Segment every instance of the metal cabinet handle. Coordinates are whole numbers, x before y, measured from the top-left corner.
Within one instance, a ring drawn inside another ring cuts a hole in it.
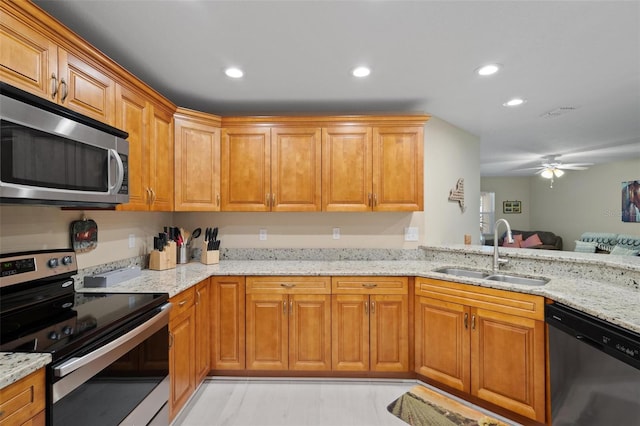
[[[149,204],[150,205],[152,201],[151,200],[151,190],[150,188],[146,188],[147,198],[147,204]]]
[[[294,301],[290,300],[289,305],[289,315],[292,315],[293,313],[293,302]]]
[[[64,102],[66,99],[68,95],[68,86],[63,77],[60,82],[60,87],[64,86],[64,90],[62,93],[61,102]]]
[[[371,288],[375,288],[377,287],[377,283],[363,283],[362,285],[363,287],[371,289]]]
[[[365,301],[364,305],[365,311],[365,315],[368,315],[369,313],[369,306],[367,301]]]
[[[377,206],[378,202],[377,201],[377,194],[374,193],[373,196],[373,206]]]
[[[371,301],[371,314],[374,315],[375,313],[375,301]]]
[[[54,72],[51,75],[51,98],[54,100],[58,92],[58,87],[57,78]]]
[[[372,194],[370,193],[368,193],[368,206],[372,206]]]
[[[283,314],[286,315],[287,311],[286,307],[287,308],[286,300],[285,300],[281,303],[283,303]]]
[[[197,305],[200,304],[201,299],[201,295],[199,291],[200,290],[196,290],[196,294],[197,296],[195,304]]]
[[[156,198],[156,194],[154,190],[152,189],[151,188],[152,199],[152,203],[155,203],[157,196]]]
[[[169,348],[171,348],[173,346],[174,342],[174,337],[173,333],[170,332],[169,335]]]
[[[276,197],[275,192],[273,195],[272,193],[271,201],[271,205],[272,207],[276,205]]]
[[[280,285],[283,287],[288,288],[292,288],[296,286],[296,284],[294,283],[281,283]]]
[[[216,201],[218,208],[220,205],[220,194],[217,194],[216,197]]]
[[[270,194],[266,194],[265,197],[265,203],[267,207],[270,207]]]
[[[464,316],[464,325],[465,329],[468,329],[468,313],[465,313]]]
[[[187,302],[187,300],[184,300],[180,302],[179,303],[178,305],[181,307],[184,306]]]
[[[472,329],[475,330],[476,317],[474,314],[472,317]]]

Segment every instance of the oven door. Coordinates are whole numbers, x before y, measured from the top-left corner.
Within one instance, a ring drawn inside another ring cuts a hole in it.
[[[159,308],[147,317],[127,326],[129,330],[109,342],[101,342],[53,364],[49,367],[48,425],[59,426],[91,425],[96,426],[111,426],[121,424],[134,425],[146,425],[158,414],[168,401],[169,389],[168,366],[168,320],[171,304],[167,303]]]

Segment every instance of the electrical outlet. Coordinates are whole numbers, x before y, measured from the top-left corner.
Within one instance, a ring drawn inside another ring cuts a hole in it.
[[[407,241],[418,241],[419,239],[419,235],[418,228],[416,227],[407,227],[405,228],[404,229],[404,240]]]
[[[340,239],[340,228],[333,228],[333,239],[336,240]]]
[[[267,230],[265,229],[260,229],[259,232],[259,240],[262,241],[266,241],[267,239]]]
[[[129,234],[128,239],[128,247],[131,248],[135,248],[135,234]]]

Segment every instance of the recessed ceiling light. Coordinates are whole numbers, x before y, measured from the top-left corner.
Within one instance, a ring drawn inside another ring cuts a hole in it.
[[[496,73],[500,70],[501,66],[500,64],[488,64],[476,69],[476,73],[481,76],[488,76],[492,75]]]
[[[509,107],[513,107],[521,105],[527,101],[521,98],[514,98],[510,100],[504,103],[503,102],[503,106]]]
[[[353,76],[361,78],[370,75],[371,71],[368,67],[361,66],[354,69],[353,68],[352,74]]]
[[[236,67],[232,67],[225,69],[225,73],[228,77],[233,78],[239,78],[243,77],[244,73],[242,70]]]

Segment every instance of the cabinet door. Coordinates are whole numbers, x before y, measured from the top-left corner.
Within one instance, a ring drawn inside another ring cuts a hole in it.
[[[331,369],[331,295],[324,295],[291,294],[289,298],[289,370],[313,370],[318,371]]]
[[[212,317],[212,331],[213,335],[212,350],[212,368],[219,370],[243,370],[245,366],[245,277],[212,277],[213,302]]]
[[[423,211],[423,155],[424,150],[423,139],[423,127],[378,127],[373,129],[373,211]]]
[[[271,183],[272,211],[321,211],[321,133],[320,128],[272,128],[271,133],[272,140],[271,159]]]
[[[174,150],[173,113],[157,105],[153,105],[151,109],[150,120],[150,165],[149,184],[151,191],[151,210],[158,211],[173,211],[174,187]]]
[[[338,371],[369,371],[369,295],[332,295],[332,369]]]
[[[191,121],[186,117],[175,118],[175,211],[220,211],[220,128],[213,126]]]
[[[118,84],[116,88],[116,114],[115,127],[128,132],[129,151],[128,166],[129,203],[117,206],[117,210],[124,210],[145,211],[149,209],[149,202],[148,181],[150,156],[147,119],[149,106],[145,97],[138,92],[130,89],[126,86]]]
[[[272,202],[271,197],[270,130],[262,128],[234,128],[230,129],[223,129],[221,143],[221,211],[269,211]]]
[[[77,112],[107,124],[114,125],[115,120],[115,83],[113,79],[73,54],[62,49],[58,49],[58,66],[60,79],[59,84],[58,102],[63,105]]]
[[[374,371],[395,372],[409,372],[409,364],[408,307],[408,295],[371,295],[369,303],[370,319],[370,369]]]
[[[415,316],[415,360],[417,373],[453,388],[468,393],[470,389],[470,337],[469,332],[470,315],[468,306],[425,297],[418,297],[416,301]]]
[[[210,316],[212,304],[211,300],[212,298],[210,288],[210,279],[207,279],[197,284],[195,291],[196,292],[195,305],[196,341],[195,366],[196,386],[208,375],[211,369],[211,320]]]
[[[3,10],[0,14],[0,79],[14,86],[38,96],[55,102],[55,93],[58,87],[57,46],[51,40]]]
[[[324,211],[370,211],[372,200],[372,184],[371,129],[367,127],[346,127],[338,127],[324,128],[322,135],[323,156],[322,161],[322,203]]]
[[[169,326],[171,344],[169,354],[170,378],[170,391],[169,418],[172,420],[191,395],[195,388],[195,366],[194,362],[195,346],[195,320],[193,306],[175,317],[171,318]]]
[[[472,311],[471,354],[472,382],[471,393],[480,398],[517,413],[541,422],[545,422],[545,341],[544,322],[475,308]]]
[[[246,299],[246,356],[247,370],[286,370],[288,366],[288,299],[287,295],[277,294],[247,294]]]
[[[41,368],[36,371],[21,379],[11,384],[0,389],[0,424],[4,426],[29,424],[38,425],[44,425],[44,418],[39,413],[44,412],[46,401],[45,368]],[[31,423],[31,420],[36,420]]]

